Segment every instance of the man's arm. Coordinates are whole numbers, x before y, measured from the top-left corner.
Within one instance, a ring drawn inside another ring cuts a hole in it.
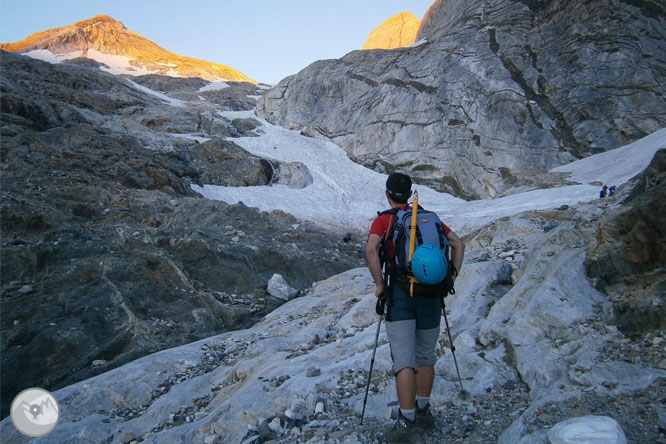
[[[382,277],[381,263],[378,252],[379,246],[382,240],[380,236],[375,234],[370,234],[366,246],[366,258],[368,266],[376,287],[375,295],[379,297],[383,294],[384,290],[383,275]]]
[[[462,265],[464,256],[465,246],[464,242],[451,230],[447,235],[448,240],[452,251],[451,256],[451,260],[454,266],[458,273],[460,272]]]

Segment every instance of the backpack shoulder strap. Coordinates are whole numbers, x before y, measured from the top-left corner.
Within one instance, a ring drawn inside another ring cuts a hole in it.
[[[391,208],[380,212],[378,210],[377,215],[379,216],[387,214],[397,214],[397,212],[401,209],[397,208]]]
[[[403,208],[391,208],[378,213],[378,217],[384,215],[391,215],[392,217],[391,221],[391,225],[387,231],[382,241],[384,243],[389,239],[393,239],[393,233],[395,225],[395,217]]]

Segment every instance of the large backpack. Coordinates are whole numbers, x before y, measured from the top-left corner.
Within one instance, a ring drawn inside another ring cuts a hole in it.
[[[394,214],[392,226],[386,236],[392,240],[395,252],[389,263],[389,271],[392,283],[397,283],[403,290],[416,297],[439,297],[455,293],[452,276],[454,271],[449,255],[449,244],[441,221],[435,213],[418,206],[415,242],[415,249],[422,245],[431,244],[440,249],[446,262],[446,275],[440,282],[432,284],[416,283],[411,283],[414,276],[409,259],[411,222],[413,209],[392,208],[379,214]]]

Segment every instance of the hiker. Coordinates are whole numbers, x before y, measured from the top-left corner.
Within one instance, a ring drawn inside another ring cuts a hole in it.
[[[424,430],[434,427],[434,419],[431,413],[429,400],[434,381],[435,350],[439,336],[441,315],[442,311],[439,297],[410,297],[410,289],[406,290],[397,285],[397,279],[392,279],[386,288],[383,279],[379,249],[384,240],[388,240],[387,250],[390,261],[396,253],[392,240],[388,239],[396,215],[384,212],[375,219],[371,226],[366,247],[366,259],[376,287],[375,294],[377,298],[387,298],[386,329],[396,381],[397,394],[400,408],[397,421],[386,432],[386,437],[390,442],[408,440],[419,429]],[[408,200],[412,195],[410,176],[400,173],[393,173],[387,178],[385,194],[392,209],[409,209]],[[465,245],[458,236],[442,223],[451,251],[451,261],[457,272],[462,267]]]
[[[600,198],[605,198],[607,194],[607,189],[608,189],[607,185],[604,184],[600,192]]]
[[[352,239],[352,237],[351,233],[348,232],[344,234],[343,241],[345,243],[349,243]]]
[[[608,192],[608,196],[610,197],[614,195],[615,193],[616,188],[615,185],[613,185],[609,187]]]

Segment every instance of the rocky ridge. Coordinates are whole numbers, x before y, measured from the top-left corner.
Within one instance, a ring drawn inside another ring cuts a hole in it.
[[[51,64],[2,51],[1,203],[2,237],[1,285],[2,377],[3,417],[14,393],[26,384],[56,389],[103,372],[147,354],[226,331],[247,327],[285,301],[268,294],[266,285],[274,274],[282,275],[288,284],[301,292],[323,278],[360,265],[359,245],[341,243],[343,233],[330,233],[278,211],[268,214],[244,206],[205,200],[191,190],[190,185],[207,183],[234,186],[280,183],[295,187],[306,187],[309,175],[302,165],[276,162],[254,156],[225,138],[251,134],[259,123],[252,118],[224,118],[224,111],[251,109],[263,90],[250,83],[227,84],[223,89],[213,89],[208,81],[150,76],[127,79],[107,74],[85,64]]]
[[[73,53],[80,53],[80,57],[96,58],[103,62],[104,55],[124,56],[130,59],[130,66],[124,69],[126,74],[146,70],[155,74],[189,78],[200,78],[210,81],[256,82],[234,68],[224,65],[178,55],[170,52],[137,33],[128,29],[120,22],[106,15],[99,15],[92,18],[70,25],[35,33],[18,42],[0,44],[0,49],[13,52],[28,52],[38,50],[47,50],[56,57]]]
[[[579,158],[627,144],[666,126],[663,72],[666,58],[664,6],[656,2],[601,1],[579,2],[558,1],[536,2],[509,0],[437,1],[432,5],[423,20],[417,39],[428,42],[411,48],[351,52],[339,60],[319,60],[297,74],[283,80],[259,100],[257,114],[271,122],[315,137],[331,140],[346,150],[351,158],[378,171],[405,170],[421,183],[466,199],[489,198],[562,183],[562,177],[547,170]]]

